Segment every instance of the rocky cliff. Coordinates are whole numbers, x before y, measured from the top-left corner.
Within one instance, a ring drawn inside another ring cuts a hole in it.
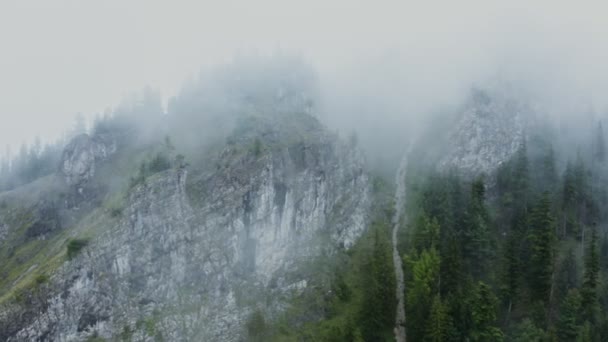
[[[21,300],[5,300],[0,312],[0,328],[9,341],[82,341],[93,338],[112,340],[154,341],[237,341],[246,339],[246,322],[255,309],[269,318],[281,313],[289,297],[307,289],[307,277],[301,266],[312,259],[350,246],[366,228],[370,201],[368,177],[364,171],[363,158],[358,151],[327,132],[315,119],[305,114],[299,114],[284,120],[255,119],[240,127],[228,144],[203,165],[186,167],[181,164],[149,176],[129,189],[120,199],[120,208],[94,210],[69,231],[68,255],[45,279],[35,278],[34,284]],[[98,150],[95,140],[78,137],[66,150],[61,169],[67,183],[76,186],[89,179],[94,170],[94,163],[113,153],[113,144]],[[82,243],[75,247],[74,240]]]
[[[440,169],[456,168],[470,174],[490,174],[502,163],[507,160],[523,145],[526,138],[526,128],[531,115],[531,108],[520,101],[500,91],[490,91],[474,89],[448,133],[448,148],[439,162]]]

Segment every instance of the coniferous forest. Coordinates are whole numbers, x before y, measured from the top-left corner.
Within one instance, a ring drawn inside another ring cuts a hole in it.
[[[512,158],[500,165],[494,175],[467,176],[455,170],[437,171],[412,163],[408,175],[409,190],[406,210],[409,220],[403,222],[399,240],[405,275],[406,338],[410,341],[605,341],[608,337],[608,290],[605,279],[608,275],[607,192],[605,140],[602,126],[598,124],[591,144],[570,155],[557,153],[551,143],[540,138],[527,140]],[[377,200],[373,229],[336,265],[328,266],[327,276],[328,288],[319,289],[324,299],[313,303],[306,299],[294,304],[279,327],[266,327],[277,340],[370,341],[393,341],[394,313],[394,274],[390,252],[390,218],[393,212],[388,183],[378,176],[373,185]],[[312,308],[324,311],[329,320],[303,324],[296,329],[287,329]]]

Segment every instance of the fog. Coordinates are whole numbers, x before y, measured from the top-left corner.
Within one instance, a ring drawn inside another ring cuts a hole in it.
[[[356,1],[255,1],[126,1],[110,0],[101,2],[68,0],[38,1],[5,0],[0,5],[0,93],[0,146],[12,145],[14,152],[23,141],[30,142],[38,135],[45,141],[54,140],[70,127],[76,114],[81,112],[89,121],[109,107],[115,107],[131,94],[147,86],[160,91],[164,105],[203,70],[209,70],[245,55],[265,56],[286,53],[299,56],[314,69],[319,90],[319,115],[331,128],[345,135],[356,131],[365,144],[384,147],[390,144],[401,144],[433,114],[454,111],[465,99],[472,86],[506,83],[532,100],[546,112],[567,121],[585,111],[597,116],[607,111],[608,69],[604,65],[608,57],[608,23],[605,19],[606,6],[600,2],[571,3],[513,1],[505,4],[483,1],[468,1],[449,4],[437,2],[391,1],[362,2]]]

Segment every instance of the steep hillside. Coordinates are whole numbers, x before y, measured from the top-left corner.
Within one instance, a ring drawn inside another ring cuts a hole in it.
[[[90,190],[85,186],[100,163],[119,163],[119,157],[106,158],[108,150],[96,148],[99,137],[78,137],[67,148],[62,162],[61,177],[50,182],[64,181],[61,186],[90,206],[86,214],[42,240],[44,247],[28,254],[23,267],[30,264],[28,281],[21,279],[3,285],[4,298],[0,312],[0,337],[11,341],[50,340],[82,340],[95,337],[113,340],[240,340],[246,336],[245,322],[256,309],[271,318],[281,312],[291,295],[306,291],[308,274],[301,266],[314,258],[350,247],[366,228],[370,198],[368,180],[360,153],[328,132],[309,114],[287,114],[281,117],[247,116],[238,120],[234,133],[223,148],[202,150],[203,162],[190,165],[174,152],[167,152],[173,159],[166,167],[154,168],[152,161],[120,192]],[[5,235],[16,237],[32,227],[17,228],[24,220],[3,220]],[[104,202],[97,206],[85,195],[92,193]],[[65,210],[84,210],[74,202],[65,204]],[[36,248],[35,242],[26,242],[22,248]]]

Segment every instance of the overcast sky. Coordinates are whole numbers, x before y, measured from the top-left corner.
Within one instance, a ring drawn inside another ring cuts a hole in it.
[[[147,85],[159,89],[165,97],[175,94],[182,82],[202,68],[226,61],[239,52],[269,53],[278,50],[300,53],[318,70],[321,80],[332,80],[352,72],[350,81],[374,84],[383,83],[383,77],[393,78],[394,85],[404,84],[405,96],[428,98],[439,91],[448,98],[464,85],[496,72],[526,75],[537,73],[540,79],[558,82],[566,78],[582,89],[586,89],[594,99],[605,97],[608,72],[608,7],[600,2],[570,1],[506,1],[501,5],[492,1],[331,1],[325,0],[283,1],[89,0],[0,0],[0,146],[12,143],[14,152],[20,143],[39,135],[44,139],[51,139],[70,126],[76,113],[81,112],[89,117],[117,104],[122,97]],[[553,79],[554,71],[565,77]]]

